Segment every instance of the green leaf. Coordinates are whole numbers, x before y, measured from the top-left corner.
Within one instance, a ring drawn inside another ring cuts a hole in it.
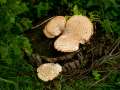
[[[112,27],[111,29],[111,25],[112,25],[110,20],[108,19],[104,19],[101,23],[102,26],[106,32],[113,32]]]
[[[7,0],[0,0],[0,3],[1,5],[7,3]]]
[[[73,15],[86,15],[86,11],[81,8],[78,8],[78,5],[74,5],[72,9]]]
[[[98,73],[98,71],[94,70],[92,71],[92,75],[93,75],[95,80],[100,80],[101,74]]]

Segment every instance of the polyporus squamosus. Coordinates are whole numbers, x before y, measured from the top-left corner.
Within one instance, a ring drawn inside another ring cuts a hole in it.
[[[60,74],[61,71],[62,73],[62,66],[58,64],[52,63],[46,63],[41,65],[37,68],[37,70],[38,74],[37,74],[40,79],[44,81],[48,81],[52,80]]]
[[[89,19],[85,16],[79,16],[75,15],[77,16],[73,16],[67,21],[65,29],[62,35],[59,37],[58,38],[55,42],[54,45],[55,49],[59,50],[57,51],[66,52],[71,52],[75,51],[79,49],[79,45],[80,43],[83,44],[89,41],[89,40],[93,34],[94,30],[93,32],[93,25]]]
[[[54,37],[59,35],[63,32],[66,22],[65,17],[63,16],[57,16],[55,17],[48,22],[43,31],[46,37],[50,38],[54,38]]]

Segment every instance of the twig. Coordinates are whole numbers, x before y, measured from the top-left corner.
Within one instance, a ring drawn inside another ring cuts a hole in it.
[[[120,38],[118,38],[111,47],[109,51],[108,50],[109,55],[113,55],[112,54],[119,45],[120,43]]]
[[[107,78],[111,73],[110,71],[107,75],[106,75],[101,79],[92,84],[89,88],[93,87],[94,86]]]
[[[118,52],[112,55],[106,55],[101,58],[95,62],[95,64],[99,64],[99,65],[103,64],[106,60],[109,60],[115,58],[113,59],[120,58],[120,52]]]
[[[0,77],[0,81],[7,82],[5,83],[13,84],[15,86],[16,90],[18,90],[18,85],[13,81],[5,79]]]
[[[113,55],[112,54],[119,45],[120,43],[119,41],[114,48],[113,48],[109,54],[109,55]]]
[[[17,84],[13,81],[5,79],[0,77],[0,81],[1,81],[12,84],[16,85]]]
[[[48,19],[47,19],[41,23],[37,25],[32,27],[32,30],[38,28],[39,27],[50,20],[54,18],[54,16],[52,17]]]
[[[28,30],[26,30],[20,33],[20,35],[27,32],[34,30],[35,30],[39,27],[53,18],[54,18],[54,16],[52,17],[47,19],[39,24],[35,26],[31,26],[33,27]]]

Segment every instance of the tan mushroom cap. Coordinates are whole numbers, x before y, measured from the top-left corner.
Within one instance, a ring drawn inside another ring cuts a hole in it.
[[[62,66],[58,64],[52,63],[47,63],[40,65],[37,69],[38,74],[37,72],[38,78],[39,78],[44,81],[48,81],[52,80],[59,75],[59,74],[62,70]]]
[[[65,17],[63,16],[57,16],[55,17],[48,22],[43,31],[46,37],[50,38],[54,38],[54,37],[59,35],[63,32],[66,22]]]
[[[75,51],[79,49],[79,45],[80,43],[83,44],[89,41],[89,40],[93,34],[94,30],[93,32],[93,25],[89,19],[85,16],[79,16],[75,15],[77,16],[73,16],[67,21],[65,30],[64,30],[63,34],[59,37],[58,38],[55,42],[54,45],[55,49],[59,50],[57,51],[66,52],[71,52]]]

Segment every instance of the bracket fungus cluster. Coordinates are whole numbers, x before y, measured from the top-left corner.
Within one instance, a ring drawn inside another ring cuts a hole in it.
[[[47,63],[40,65],[37,69],[38,75],[37,73],[38,77],[39,78],[44,81],[48,81],[52,80],[57,77],[60,73],[61,71],[62,73],[62,66],[58,64],[52,63]]]
[[[78,50],[79,48],[79,44],[84,44],[90,40],[91,36],[92,36],[94,31],[93,30],[93,25],[89,18],[85,17],[87,16],[76,15],[74,16],[72,16],[69,20],[68,18],[67,23],[65,20],[63,16],[57,16],[54,18],[45,26],[44,33],[48,38],[55,38],[53,37],[60,35],[58,34],[62,33],[57,39],[54,43],[54,48],[59,51],[64,52],[73,52]],[[46,35],[46,32],[50,32],[48,33]]]
[[[55,38],[53,37],[59,36],[54,43],[54,48],[59,51],[64,52],[73,52],[78,50],[79,48],[79,44],[84,44],[90,40],[91,36],[92,36],[94,31],[93,29],[93,25],[89,18],[85,17],[87,16],[76,15],[74,16],[72,16],[66,21],[64,16],[57,16],[50,20],[45,27],[43,31],[43,33],[44,33],[46,37],[51,38]],[[63,69],[61,65],[56,63],[57,64],[53,63],[47,63],[40,65],[37,69],[38,75],[37,73],[38,77],[39,78],[44,81],[48,81],[52,80],[58,76],[62,70]]]

